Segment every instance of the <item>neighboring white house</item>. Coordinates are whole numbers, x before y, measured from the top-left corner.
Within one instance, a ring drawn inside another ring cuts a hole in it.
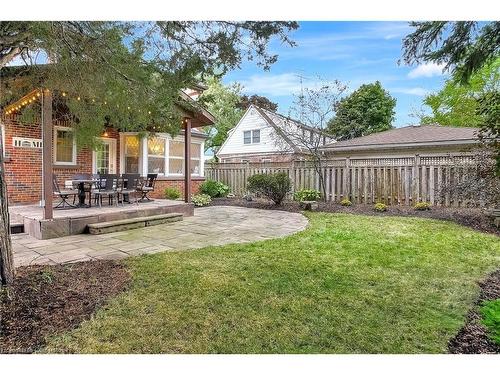
[[[319,145],[325,145],[335,140],[316,129],[274,112],[251,105],[233,129],[229,132],[228,137],[216,154],[221,163],[262,162],[288,161],[292,159],[303,159],[308,152],[304,140],[308,140]]]

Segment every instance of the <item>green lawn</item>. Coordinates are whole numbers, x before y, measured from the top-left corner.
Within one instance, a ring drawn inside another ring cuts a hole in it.
[[[465,315],[478,294],[477,282],[500,265],[500,242],[497,236],[479,233],[449,222],[413,218],[360,216],[344,214],[309,213],[310,225],[304,232],[282,239],[263,241],[245,245],[231,245],[184,252],[171,252],[129,259],[128,264],[133,274],[133,286],[78,329],[63,336],[51,339],[45,351],[97,352],[210,353],[396,353],[446,352],[448,341],[463,324]]]

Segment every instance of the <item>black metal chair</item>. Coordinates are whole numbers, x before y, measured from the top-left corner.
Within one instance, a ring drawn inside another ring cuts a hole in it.
[[[53,173],[53,183],[54,195],[55,195],[61,199],[61,202],[53,208],[58,209],[56,208],[65,209],[66,207],[65,208],[66,204],[68,208],[76,208],[75,204],[76,196],[78,195],[78,191],[70,190],[62,190],[60,189],[57,176]],[[73,196],[73,204],[69,203],[68,200],[70,196]]]
[[[79,183],[77,180],[89,180],[93,179],[93,175],[89,173],[78,173],[73,176],[73,187],[77,189],[79,184],[82,184],[82,188],[85,195],[88,193],[89,197],[89,207],[91,207],[93,188],[92,184]]]
[[[146,180],[143,183],[138,189],[138,192],[141,193],[141,197],[138,202],[142,202],[146,199],[149,201],[153,201],[147,195],[155,190],[155,183],[158,176],[158,174],[147,174]]]
[[[120,179],[118,191],[121,198],[122,206],[126,202],[130,203],[130,195],[134,194],[135,202],[138,205],[138,200],[137,196],[139,193],[139,189],[142,184],[141,178],[139,174],[123,174],[121,179]],[[124,198],[127,197],[127,199]]]
[[[100,178],[98,184],[98,188],[93,193],[97,200],[100,208],[102,205],[102,200],[103,196],[108,196],[108,204],[111,205],[113,201],[113,197],[117,197],[115,203],[117,207],[118,203],[118,175],[114,174],[105,174],[99,176]]]

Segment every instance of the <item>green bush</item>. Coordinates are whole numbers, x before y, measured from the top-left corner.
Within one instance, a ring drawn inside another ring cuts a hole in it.
[[[180,193],[179,189],[172,187],[166,187],[164,191],[164,196],[166,199],[177,200],[181,195],[181,191]]]
[[[294,200],[299,202],[306,201],[316,201],[320,199],[321,198],[321,194],[318,190],[310,189],[301,189],[303,190],[299,190],[294,193]]]
[[[221,182],[213,180],[207,180],[200,185],[200,192],[208,195],[212,198],[221,197],[225,197],[229,194],[230,188],[226,185]]]
[[[388,211],[387,210],[387,205],[383,203],[376,203],[374,206],[374,210],[380,212]]]
[[[283,200],[291,190],[292,185],[290,179],[286,173],[277,173],[273,174],[258,174],[248,177],[248,191],[262,195],[272,200],[276,205],[280,205]]]
[[[351,206],[352,204],[352,202],[346,197],[347,198],[343,198],[340,203],[343,206]]]
[[[419,202],[414,205],[414,209],[417,210],[422,211],[429,210],[431,209],[431,205],[429,203],[425,202]]]
[[[482,322],[487,328],[490,336],[493,341],[498,345],[500,345],[500,299],[496,299],[494,300],[485,302],[481,308],[480,311],[483,318]]]
[[[208,194],[197,194],[192,197],[192,201],[195,206],[197,206],[202,207],[200,206],[205,206],[211,203],[212,199],[211,198]]]

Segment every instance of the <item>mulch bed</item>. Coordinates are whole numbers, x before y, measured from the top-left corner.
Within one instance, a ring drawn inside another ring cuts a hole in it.
[[[474,307],[470,311],[466,319],[465,325],[449,343],[448,345],[450,353],[459,354],[500,354],[500,346],[496,344],[489,339],[486,327],[481,324],[481,317],[479,312],[479,308],[483,302],[500,298],[500,269],[493,273],[485,280],[479,284],[481,288],[480,296]]]
[[[114,261],[91,261],[65,265],[49,266],[32,266],[19,268],[14,282],[11,286],[0,290],[0,353],[31,353],[43,346],[47,337],[64,332],[77,327],[82,321],[89,318],[97,308],[103,305],[109,298],[118,294],[126,288],[130,279],[130,274],[122,263]]]
[[[361,204],[354,204],[348,207],[343,206],[337,203],[329,202],[318,202],[318,211],[327,212],[334,212],[380,216],[406,216],[436,219],[451,221],[484,232],[500,235],[500,229],[493,224],[493,219],[480,209],[474,208],[461,208],[441,207],[435,206],[426,211],[417,211],[413,207],[405,206],[388,206],[387,212],[377,212],[373,209],[373,205]],[[297,212],[301,211],[298,202],[288,201],[284,202],[279,206],[274,205],[270,201],[263,199],[255,198],[251,201],[239,198],[216,198],[212,200],[211,205],[226,205],[275,210],[282,210],[292,212]]]

